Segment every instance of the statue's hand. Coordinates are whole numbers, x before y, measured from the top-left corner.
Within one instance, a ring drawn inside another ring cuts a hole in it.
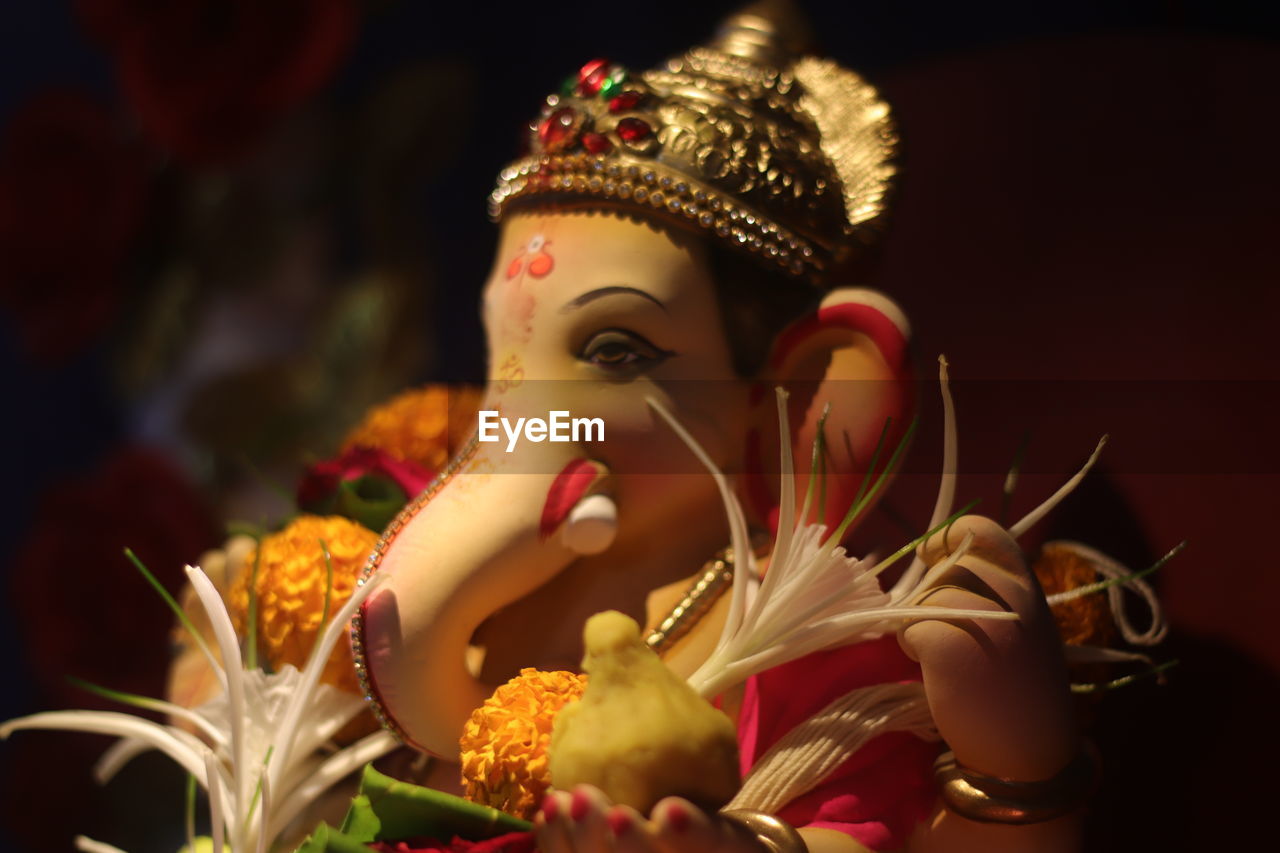
[[[590,785],[578,785],[571,792],[555,791],[548,794],[535,821],[538,849],[544,853],[700,853],[766,853],[764,845],[739,825],[703,811],[689,801],[676,797],[665,798],[655,805],[647,818],[629,806],[612,804],[602,792]]]
[[[902,629],[899,640],[906,653],[921,664],[926,692],[935,723],[960,765],[980,775],[1032,782],[1054,779],[1076,756],[1079,748],[1071,707],[1068,680],[1059,637],[1038,582],[1028,568],[1016,543],[1002,527],[987,518],[971,516],[962,518],[921,545],[921,554],[928,566],[937,566],[972,536],[967,552],[942,576],[923,602],[927,606],[1016,612],[1019,620],[953,620],[923,618]],[[1043,853],[1074,853],[1079,850],[1079,823],[1074,814],[1043,822],[1024,825],[977,822],[941,807],[912,840],[909,850],[952,853],[1010,853],[1034,849]]]
[[[940,563],[972,535],[967,552],[922,602],[927,606],[1012,611],[1020,615],[1018,621],[920,619],[901,631],[899,640],[906,653],[921,664],[929,704],[940,733],[963,766],[985,775],[1030,781],[1052,778],[1076,756],[1077,744],[1067,676],[1059,636],[1038,582],[1029,570],[1016,543],[1000,525],[985,517],[965,516],[921,545],[921,555],[929,567]]]

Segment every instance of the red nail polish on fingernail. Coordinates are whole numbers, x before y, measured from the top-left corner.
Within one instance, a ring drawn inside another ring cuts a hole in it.
[[[677,804],[673,804],[668,808],[667,815],[667,822],[675,832],[682,833],[688,830],[690,823],[690,815],[688,811],[684,806]]]
[[[582,820],[591,808],[591,802],[586,793],[580,790],[575,790],[572,796],[570,814],[571,818],[576,821]]]
[[[606,817],[609,827],[615,836],[621,836],[630,832],[633,827],[632,821],[629,815],[620,809],[614,809],[609,811]]]
[[[546,822],[549,823],[555,821],[559,815],[558,810],[558,804],[556,798],[553,794],[548,793],[544,798],[541,805],[541,811]]]

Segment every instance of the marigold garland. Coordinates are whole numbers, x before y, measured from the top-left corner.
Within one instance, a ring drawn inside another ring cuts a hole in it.
[[[379,449],[398,459],[412,461],[431,470],[440,470],[475,429],[475,417],[483,395],[480,389],[464,386],[430,385],[401,393],[387,402],[370,410],[344,440],[342,450],[347,451],[355,447],[366,447]]]
[[[528,819],[532,817],[550,785],[548,750],[555,717],[565,705],[581,697],[587,682],[587,676],[561,671],[550,672],[528,668],[502,686],[473,713],[465,726],[460,743],[462,778],[467,799]]]
[[[361,570],[379,535],[346,517],[302,515],[292,520],[283,530],[262,539],[257,553],[250,554],[229,592],[229,606],[238,634],[247,636],[250,578],[258,561],[255,588],[257,599],[257,633],[260,654],[276,669],[288,664],[303,668],[323,623],[328,572],[325,555],[327,549],[333,574],[328,613],[336,613],[351,595]],[[360,694],[348,643],[339,643],[327,663],[321,680],[347,692]]]

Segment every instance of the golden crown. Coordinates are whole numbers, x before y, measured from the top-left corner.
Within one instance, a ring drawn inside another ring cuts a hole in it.
[[[869,237],[869,224],[883,211],[897,139],[886,102],[858,75],[826,59],[796,55],[784,41],[784,22],[751,10],[728,18],[710,45],[694,48],[656,69],[637,74],[600,58],[587,63],[544,103],[540,117],[529,125],[530,154],[503,169],[489,200],[490,216],[497,222],[507,210],[527,202],[543,203],[582,200],[639,208],[712,235],[790,273],[819,283]]]

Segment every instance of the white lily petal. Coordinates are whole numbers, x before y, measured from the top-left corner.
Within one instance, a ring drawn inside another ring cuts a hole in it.
[[[95,781],[100,785],[106,784],[116,775],[121,768],[138,755],[153,749],[152,744],[133,738],[121,739],[109,748],[95,763],[93,771]]]
[[[944,412],[944,447],[942,471],[937,499],[927,529],[933,529],[951,514],[958,477],[958,434],[954,403],[949,384],[948,364],[944,355],[939,355],[939,380]],[[892,598],[899,600],[910,596],[909,591],[917,586],[921,575],[925,569],[924,560],[917,554],[899,580],[891,589]]]
[[[261,826],[268,820],[272,809],[271,788],[269,779],[265,769],[260,776],[261,789],[260,794],[261,801],[257,819],[258,827],[256,853],[265,853],[268,836],[266,832],[261,832]]]
[[[1020,621],[1019,613],[1013,611],[958,608],[906,606],[892,606],[860,613],[842,614],[814,627],[835,631],[859,626],[870,619],[884,620],[894,623],[889,629],[896,630],[901,623],[930,620],[949,621],[983,620],[988,621]]]
[[[1103,434],[1095,449],[1082,468],[1049,498],[1019,521],[1008,529],[1012,538],[1017,539],[1055,507],[1076,488],[1097,461],[1108,440],[1108,436]]]
[[[301,756],[309,754],[325,746],[346,725],[367,707],[365,701],[361,697],[345,692],[325,683],[320,683],[314,688],[310,702],[305,710],[306,724],[300,725],[292,749],[292,754]],[[282,719],[301,681],[301,674],[290,665],[272,676],[282,675],[286,670],[292,675],[287,684],[274,685],[273,690],[279,690],[278,712],[272,721]],[[277,778],[276,791],[281,792],[280,781]],[[277,760],[273,751],[272,763]]]
[[[356,587],[348,600],[326,627],[321,637],[314,647],[272,740],[272,762],[269,773],[274,788],[280,793],[280,777],[291,762],[300,721],[311,702],[320,677],[336,643],[346,633],[348,624],[355,612],[385,578],[384,573],[375,573]]]
[[[280,782],[273,785],[273,789],[276,793],[275,800],[279,809],[279,803],[287,801],[294,791],[307,784],[309,780],[313,779],[316,772],[330,754],[313,753],[303,756],[295,750],[297,756],[286,771],[280,774]]]
[[[227,663],[227,694],[230,704],[230,749],[234,783],[232,813],[238,813],[247,801],[246,781],[243,771],[247,759],[244,728],[245,711],[244,690],[244,672],[237,636],[220,593],[203,571],[197,567],[187,566],[186,571],[191,586],[205,609],[223,658]]]
[[[795,498],[794,469],[787,402],[790,395],[781,387],[776,387],[775,392],[779,431],[780,463],[780,498],[776,537],[773,555],[784,566],[789,565],[796,522],[795,513]],[[769,571],[762,584],[762,594],[768,597]]]
[[[307,782],[291,791],[273,808],[268,824],[267,835],[274,838],[309,804],[335,783],[369,762],[378,758],[394,749],[398,744],[394,736],[384,730],[379,730],[329,757],[311,774]]]
[[[107,784],[119,771],[124,765],[143,752],[155,748],[152,744],[130,737],[121,740],[108,749],[94,765],[94,778],[99,785]],[[207,747],[205,743],[185,730],[172,726],[167,726],[165,730],[185,745],[196,755],[201,755]]]
[[[126,852],[112,845],[89,838],[83,835],[74,837],[74,842],[76,849],[85,853],[124,853]]]
[[[729,614],[717,645],[717,650],[725,645],[741,623],[745,609],[747,584],[738,582],[754,574],[755,562],[742,509],[725,476],[693,437],[664,406],[651,396],[645,400],[671,427],[707,469],[716,484],[725,507],[729,522],[733,555],[733,584]]]
[[[80,731],[140,740],[163,752],[204,784],[206,777],[200,755],[176,737],[173,729],[133,715],[107,711],[53,711],[39,713],[5,722],[0,728],[0,739],[6,739],[13,731],[34,729]]]
[[[211,752],[206,752],[204,758],[207,775],[211,783],[206,788],[208,794],[210,814],[212,845],[214,851],[222,851],[224,847],[224,826],[226,822],[223,807],[223,786],[214,781],[217,777],[216,759]],[[237,850],[233,848],[233,853],[242,853]]]
[[[156,709],[174,717],[190,723],[196,727],[209,741],[214,748],[224,750],[229,747],[228,738],[224,730],[220,729],[213,725],[204,717],[196,711],[168,702],[159,702]]]

